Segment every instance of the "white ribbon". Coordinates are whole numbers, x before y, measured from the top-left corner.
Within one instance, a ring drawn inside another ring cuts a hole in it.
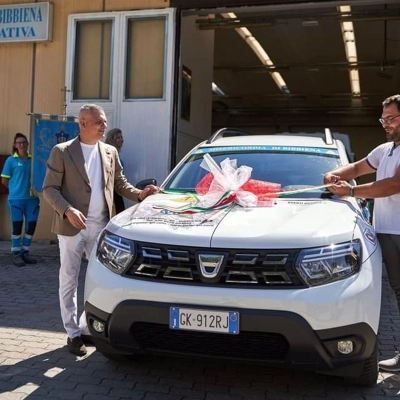
[[[218,201],[225,192],[232,191],[236,194],[236,202],[243,207],[253,207],[257,206],[258,199],[256,195],[250,192],[239,189],[250,179],[252,168],[247,166],[242,166],[237,169],[237,160],[231,160],[227,158],[220,163],[220,166],[214,161],[210,155],[206,153],[200,166],[214,175],[209,190],[201,199],[197,205],[204,207],[210,207]]]

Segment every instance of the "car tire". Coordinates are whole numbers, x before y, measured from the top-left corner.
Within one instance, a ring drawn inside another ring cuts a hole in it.
[[[366,386],[370,387],[376,385],[378,377],[378,343],[376,343],[372,354],[369,358],[364,361],[364,365],[361,374],[357,377],[346,377],[346,381],[353,385],[362,386]]]

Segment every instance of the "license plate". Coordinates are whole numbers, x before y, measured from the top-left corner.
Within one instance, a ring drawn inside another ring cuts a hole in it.
[[[218,311],[170,307],[170,329],[190,330],[210,332],[220,333],[237,334],[239,333],[239,313],[232,311]]]

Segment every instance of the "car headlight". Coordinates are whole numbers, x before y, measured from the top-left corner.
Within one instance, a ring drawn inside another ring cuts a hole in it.
[[[300,252],[296,262],[296,268],[303,279],[309,286],[316,286],[325,284],[344,279],[358,272],[361,266],[361,246],[360,241],[357,240],[346,243],[311,249],[305,249]]]
[[[127,239],[105,231],[100,238],[97,250],[97,258],[102,264],[110,270],[118,274],[122,274],[129,266],[135,258],[135,246],[133,241]]]

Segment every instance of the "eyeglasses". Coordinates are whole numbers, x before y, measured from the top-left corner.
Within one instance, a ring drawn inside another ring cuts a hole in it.
[[[391,124],[394,120],[400,116],[400,114],[397,115],[393,117],[381,118],[380,117],[379,121],[382,125],[387,124]]]
[[[28,142],[26,141],[20,141],[16,142],[13,144],[17,145],[24,144],[28,144]]]

